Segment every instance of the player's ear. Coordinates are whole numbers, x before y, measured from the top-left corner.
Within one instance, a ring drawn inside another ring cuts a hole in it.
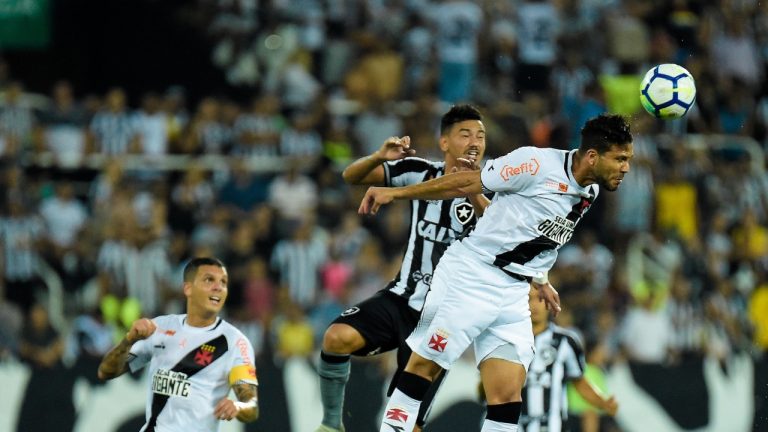
[[[439,146],[441,150],[441,151],[446,152],[448,151],[448,146],[449,148],[448,141],[448,137],[444,135],[441,135],[439,139]]]
[[[189,297],[191,293],[192,284],[190,282],[186,282],[186,280],[183,284],[183,292],[185,296],[185,297]]]

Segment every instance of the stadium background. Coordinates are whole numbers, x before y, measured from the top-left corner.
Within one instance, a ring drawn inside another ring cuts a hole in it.
[[[0,233],[4,297],[0,309],[0,431],[74,430],[85,431],[137,430],[144,408],[143,376],[101,384],[94,379],[97,362],[134,316],[180,311],[180,269],[190,255],[215,254],[227,262],[232,280],[226,316],[250,336],[258,355],[262,418],[252,426],[227,425],[227,430],[308,432],[319,422],[318,389],[312,368],[325,325],[341,310],[380,289],[397,268],[408,225],[407,203],[392,206],[375,218],[359,218],[355,213],[362,189],[345,187],[338,172],[350,159],[373,152],[387,136],[410,134],[420,157],[441,158],[435,144],[440,115],[455,101],[475,102],[486,116],[489,158],[523,145],[573,147],[582,120],[605,110],[631,115],[636,137],[636,162],[618,194],[603,194],[551,274],[567,308],[559,322],[582,330],[595,376],[616,393],[622,407],[616,422],[604,421],[601,430],[768,431],[768,179],[766,175],[768,4],[747,0],[561,0],[557,1],[291,0],[1,0],[0,5]],[[677,62],[692,71],[699,89],[697,107],[682,121],[659,123],[640,111],[636,86],[647,67],[664,62]],[[390,356],[357,361],[348,392],[348,431],[374,430],[393,362]],[[449,376],[428,431],[478,431],[481,412],[474,390],[476,375],[468,358]]]

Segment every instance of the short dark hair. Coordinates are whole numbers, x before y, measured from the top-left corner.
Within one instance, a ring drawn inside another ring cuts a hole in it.
[[[184,282],[192,282],[196,275],[198,270],[200,266],[210,265],[217,266],[221,268],[226,268],[222,261],[216,258],[210,257],[196,257],[189,261],[184,268],[183,274],[183,278]]]
[[[441,124],[440,131],[441,135],[445,135],[454,124],[457,123],[468,120],[478,120],[482,121],[482,116],[479,110],[472,105],[468,104],[453,105],[449,111],[444,114],[441,119]]]
[[[602,154],[610,150],[613,145],[622,145],[632,143],[633,139],[628,122],[624,116],[613,114],[602,114],[587,121],[581,131],[581,141],[579,149],[581,151],[593,149]]]

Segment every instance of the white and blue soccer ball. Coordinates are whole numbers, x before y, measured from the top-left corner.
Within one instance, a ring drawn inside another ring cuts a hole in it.
[[[696,95],[695,81],[692,76],[686,69],[679,65],[670,63],[658,65],[652,68],[645,74],[640,87],[640,98],[642,105],[646,111],[658,118],[667,119],[673,119],[682,117],[687,113],[694,103]]]

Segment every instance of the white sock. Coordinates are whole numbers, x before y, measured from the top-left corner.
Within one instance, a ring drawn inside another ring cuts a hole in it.
[[[395,389],[386,406],[380,429],[380,432],[411,432],[415,426],[421,402],[406,395],[398,389]]]
[[[485,419],[482,426],[481,432],[519,432],[519,426],[515,424],[498,422],[491,420]]]

